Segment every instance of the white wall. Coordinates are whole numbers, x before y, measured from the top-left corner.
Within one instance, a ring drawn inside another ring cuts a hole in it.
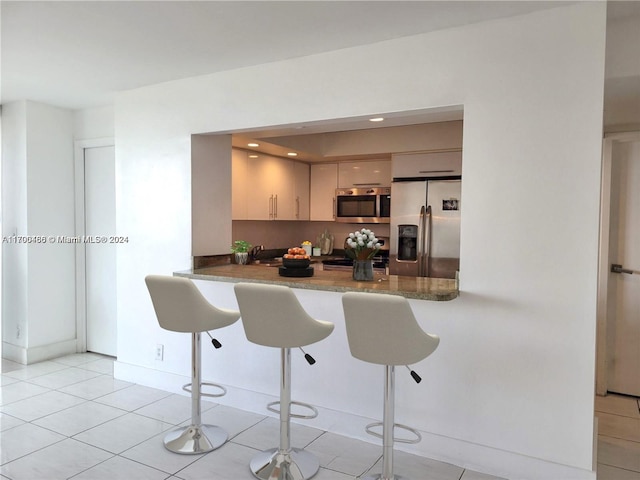
[[[453,443],[490,447],[499,461],[486,460],[475,468],[497,473],[501,455],[518,457],[501,466],[519,478],[550,478],[530,468],[530,461],[577,468],[576,478],[592,478],[593,409],[598,218],[605,33],[605,5],[596,2],[570,6],[360,47],[163,84],[118,94],[116,105],[118,235],[128,235],[132,241],[118,252],[118,362],[184,374],[187,341],[159,329],[142,279],[149,273],[170,273],[190,266],[190,134],[452,105],[465,105],[461,257],[461,298],[445,304],[413,302],[416,311],[443,341],[432,361],[429,394],[423,399],[426,409],[435,413],[418,426]],[[154,361],[154,344],[163,342],[168,360],[161,364]],[[464,465],[463,449],[451,448],[449,461]],[[218,221],[231,222],[224,213]]]
[[[640,78],[640,57],[637,50],[640,43],[640,16],[631,16],[617,19],[608,23],[606,47],[606,86],[605,95],[607,108],[604,113],[604,120],[607,130],[640,130],[640,96],[639,92]]]
[[[78,140],[82,140],[100,138],[110,138],[114,137],[114,106],[104,106],[74,111],[74,138]]]
[[[3,236],[16,234],[24,237],[74,235],[73,121],[71,111],[28,101],[4,106],[4,118],[15,130],[6,137],[16,139],[8,150],[3,150],[3,208],[7,215],[3,224]],[[26,364],[57,354],[75,351],[75,249],[72,244],[44,243],[15,244],[9,243],[3,245],[4,264],[3,279],[3,352],[6,357]]]
[[[2,237],[10,236],[19,233],[24,234],[27,230],[27,166],[26,113],[26,102],[14,102],[2,106],[3,135],[2,140]],[[27,247],[3,242],[2,249],[3,260],[2,305],[2,341],[21,347],[26,347],[27,289]]]

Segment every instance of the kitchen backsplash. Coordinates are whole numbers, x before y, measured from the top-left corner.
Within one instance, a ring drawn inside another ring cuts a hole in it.
[[[267,221],[233,220],[232,225],[232,236],[233,240],[241,239],[249,242],[253,245],[264,245],[265,249],[284,248],[297,245],[306,240],[310,241],[315,245],[317,237],[326,230],[333,235],[335,239],[334,248],[342,249],[344,240],[349,233],[364,228],[371,229],[378,236],[389,237],[390,228],[389,224],[351,224],[330,222],[304,221]]]

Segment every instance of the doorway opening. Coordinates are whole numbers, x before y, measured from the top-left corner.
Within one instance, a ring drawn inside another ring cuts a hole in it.
[[[597,318],[597,345],[596,394],[601,395],[613,392],[640,397],[640,297],[640,197],[640,132],[628,132],[608,135],[604,139],[601,199],[600,254],[599,265]]]
[[[76,255],[76,314],[77,348],[79,352],[89,351],[111,356],[117,355],[116,287],[116,244],[100,241],[104,238],[115,234],[116,205],[115,200],[115,153],[113,138],[107,138],[80,142],[76,142],[75,164],[76,182],[76,235],[84,240],[77,244]]]

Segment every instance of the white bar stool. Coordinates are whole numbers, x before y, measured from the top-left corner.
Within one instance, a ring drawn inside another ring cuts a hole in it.
[[[155,275],[149,275],[145,279],[160,326],[164,329],[176,332],[187,332],[192,334],[191,383],[184,385],[183,389],[190,392],[192,402],[191,425],[174,430],[164,437],[164,446],[170,451],[181,454],[199,454],[209,452],[221,446],[226,442],[228,435],[222,428],[210,425],[203,425],[201,421],[201,396],[219,397],[225,394],[226,390],[223,386],[211,383],[201,382],[201,333],[225,327],[237,321],[240,316],[239,312],[225,309],[219,309],[210,304],[204,297],[192,281],[186,278]],[[201,393],[202,384],[222,389],[221,394]],[[215,348],[221,348],[221,343],[211,338]]]
[[[418,443],[422,436],[415,430],[404,425],[394,423],[395,379],[395,365],[407,365],[419,362],[435,351],[439,344],[439,337],[425,333],[418,324],[407,299],[400,296],[384,294],[349,292],[342,296],[348,342],[352,356],[366,362],[385,365],[384,407],[383,422],[368,424],[365,431],[383,440],[383,460],[382,473],[366,477],[362,480],[400,480],[404,478],[393,474],[393,451],[394,441],[406,443]],[[409,431],[415,435],[416,439],[402,439],[394,438],[394,431],[396,427]],[[409,369],[414,380],[419,383],[421,379],[417,373]],[[382,436],[371,428],[382,425]]]
[[[267,450],[256,455],[250,462],[250,469],[256,477],[262,480],[302,480],[310,478],[318,472],[320,462],[314,455],[301,449],[291,448],[290,435],[290,417],[303,418],[316,418],[317,410],[310,405],[291,401],[291,348],[299,348],[322,340],[332,333],[335,324],[310,317],[303,308],[292,290],[288,287],[262,284],[239,283],[234,286],[246,336],[249,341],[257,344],[281,349],[281,368],[280,401],[268,404],[268,409],[280,415],[280,447]],[[306,416],[291,413],[291,404],[310,408],[315,413]],[[305,357],[310,364],[316,363],[312,357],[305,353]],[[271,407],[277,403],[281,404],[279,411]]]

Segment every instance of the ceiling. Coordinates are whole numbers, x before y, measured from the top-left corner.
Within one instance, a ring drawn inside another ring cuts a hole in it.
[[[495,18],[517,15],[536,10],[557,7],[565,2],[555,1],[235,1],[3,1],[1,5],[1,103],[27,99],[72,109],[112,104],[115,92],[163,82],[367,44]]]
[[[0,0],[1,42],[0,103],[26,99],[71,109],[79,109],[113,104],[116,92],[174,80],[361,45],[560,6],[571,2],[557,0],[545,1],[275,1],[8,1]],[[301,125],[288,125],[259,132],[243,132],[244,138],[261,138],[367,128],[373,127],[365,117]],[[462,118],[462,109],[434,110],[385,114],[386,120],[381,126],[405,125]],[[640,1],[608,3],[608,22],[640,14]],[[623,95],[639,95],[628,82],[620,86]]]

